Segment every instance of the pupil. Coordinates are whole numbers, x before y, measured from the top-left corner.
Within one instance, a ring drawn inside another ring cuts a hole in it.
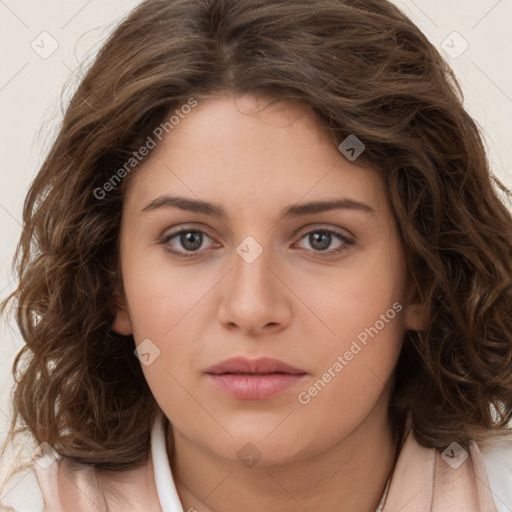
[[[324,232],[319,232],[309,235],[311,246],[318,250],[324,250],[328,248],[331,242],[331,234]]]
[[[180,241],[185,249],[193,251],[199,249],[202,243],[202,235],[198,232],[193,231],[191,232],[183,233],[180,238]]]

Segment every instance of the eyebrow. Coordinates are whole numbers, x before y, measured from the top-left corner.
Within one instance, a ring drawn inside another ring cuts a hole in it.
[[[200,213],[226,220],[227,216],[225,210],[219,205],[201,200],[198,200],[176,196],[163,195],[151,200],[142,210],[142,212],[154,211],[163,208],[177,208],[186,211]],[[376,214],[376,210],[362,202],[347,198],[341,198],[341,199],[318,201],[292,205],[283,209],[280,213],[281,218],[287,216],[298,217],[310,214],[320,213],[340,209],[344,209],[360,211],[372,214]]]

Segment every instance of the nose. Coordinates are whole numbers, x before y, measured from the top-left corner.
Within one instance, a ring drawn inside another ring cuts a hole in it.
[[[291,294],[278,275],[275,268],[271,268],[271,263],[267,250],[263,252],[255,261],[249,263],[235,253],[233,260],[233,268],[223,281],[222,298],[218,310],[218,320],[227,328],[231,330],[239,329],[244,332],[253,335],[275,333],[284,329],[290,324],[292,315],[291,304]]]

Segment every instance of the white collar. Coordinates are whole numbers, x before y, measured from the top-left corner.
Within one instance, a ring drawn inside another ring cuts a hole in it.
[[[153,468],[158,498],[163,512],[184,512],[182,505],[180,501],[172,474],[167,454],[165,434],[164,431],[165,415],[161,412],[155,420],[151,433],[151,451],[153,463]],[[384,494],[378,507],[376,512],[380,512],[383,508],[390,481],[388,480]]]
[[[167,453],[164,429],[165,418],[164,414],[159,413],[153,425],[151,433],[151,450],[153,465],[153,469],[158,498],[161,506],[162,512],[184,512],[180,501],[172,474]]]

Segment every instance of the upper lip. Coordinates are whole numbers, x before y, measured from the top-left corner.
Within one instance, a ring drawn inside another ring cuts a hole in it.
[[[251,374],[269,374],[276,373],[299,374],[305,374],[306,372],[282,361],[276,359],[263,357],[256,359],[250,359],[241,357],[230,358],[210,367],[205,372],[209,374]]]

